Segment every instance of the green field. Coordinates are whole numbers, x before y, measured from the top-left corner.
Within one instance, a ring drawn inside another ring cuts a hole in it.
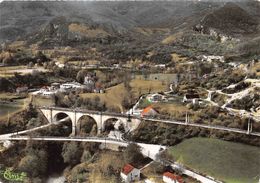
[[[174,156],[175,160],[189,167],[198,171],[209,175],[213,177],[223,181],[227,183],[257,183],[259,179],[260,171],[260,148],[258,147],[246,145],[238,143],[229,142],[221,140],[205,138],[193,138],[184,141],[181,143],[169,149],[169,153]]]

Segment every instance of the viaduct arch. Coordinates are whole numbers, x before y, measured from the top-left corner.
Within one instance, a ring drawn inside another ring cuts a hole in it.
[[[133,129],[139,125],[140,121],[139,119],[134,119],[122,114],[110,113],[93,111],[77,109],[62,108],[54,107],[42,107],[38,109],[43,113],[44,117],[45,116],[49,123],[55,123],[57,120],[57,116],[62,115],[60,114],[65,114],[70,118],[72,125],[72,136],[73,136],[77,135],[80,129],[80,124],[78,124],[80,119],[84,116],[88,116],[94,120],[97,126],[97,134],[99,134],[103,131],[105,130],[105,126],[108,121],[112,119],[117,119],[116,124],[119,125],[121,124],[124,128],[125,131],[130,131],[128,130]]]

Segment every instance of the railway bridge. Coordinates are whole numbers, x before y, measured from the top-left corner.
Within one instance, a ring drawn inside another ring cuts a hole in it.
[[[97,133],[99,134],[103,131],[104,131],[106,123],[109,121],[107,120],[112,120],[112,119],[116,121],[117,125],[123,125],[125,131],[133,130],[138,127],[139,124],[141,120],[136,117],[125,114],[117,113],[104,112],[94,111],[82,109],[58,108],[60,107],[38,107],[38,108],[43,114],[45,116],[49,123],[54,123],[61,119],[58,119],[60,115],[63,115],[63,118],[68,117],[72,123],[72,136],[74,136],[78,134],[80,130],[81,126],[79,121],[83,116],[87,116],[93,119],[95,122],[97,126]]]
[[[198,124],[190,122],[189,116],[186,115],[186,121],[181,121],[161,119],[146,117],[142,117],[133,115],[118,113],[103,112],[80,109],[61,108],[57,107],[39,107],[40,110],[44,115],[50,123],[54,123],[63,119],[58,119],[59,114],[66,114],[61,118],[65,119],[69,118],[72,123],[72,136],[78,135],[81,127],[79,120],[84,116],[90,117],[97,123],[97,130],[98,134],[105,130],[105,126],[111,118],[112,119],[116,120],[117,125],[123,125],[125,131],[133,131],[138,127],[142,120],[147,121],[158,122],[163,123],[180,125],[194,127],[210,129],[231,132],[245,134],[260,137],[260,132],[253,132],[253,125],[251,121],[248,122],[248,126],[247,130],[222,126],[218,126],[207,124]]]

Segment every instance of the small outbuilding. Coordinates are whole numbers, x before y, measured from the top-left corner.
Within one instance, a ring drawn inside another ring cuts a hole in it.
[[[154,103],[159,102],[167,101],[166,97],[164,95],[157,93],[153,94],[151,94],[147,96],[147,100],[150,102]]]
[[[149,106],[144,109],[143,110],[141,113],[141,116],[144,117],[154,117],[159,114],[159,112],[151,106]]]
[[[185,94],[183,100],[183,102],[192,102],[194,104],[198,102],[200,98],[199,96],[200,95],[196,93],[194,94]]]
[[[130,164],[126,164],[122,169],[120,175],[123,181],[127,183],[133,182],[135,181],[139,181],[140,179],[140,170],[134,167]]]
[[[163,175],[163,182],[168,183],[184,183],[184,182],[181,176],[177,175],[174,174],[169,172],[165,172]]]
[[[26,86],[22,86],[24,87],[17,87],[16,89],[16,93],[21,94],[19,93],[24,93],[28,92],[28,87]]]

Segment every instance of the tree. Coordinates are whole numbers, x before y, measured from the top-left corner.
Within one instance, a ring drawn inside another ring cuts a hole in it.
[[[62,152],[62,156],[64,160],[65,163],[69,163],[71,165],[75,165],[80,162],[81,155],[82,153],[82,149],[77,142],[71,142],[69,143],[65,143],[63,146]]]
[[[33,62],[28,62],[30,63],[26,66],[29,68],[33,68],[34,65]]]
[[[31,176],[33,177],[37,177],[46,173],[47,169],[47,164],[48,160],[46,151],[44,150],[39,150],[31,148],[30,147],[27,151],[27,155],[21,159],[18,166],[19,170],[26,172]]]
[[[84,78],[87,74],[88,71],[86,70],[81,70],[79,71],[78,72],[76,78],[77,81],[81,83],[85,82],[84,81]]]
[[[85,149],[81,157],[81,163],[82,163],[86,162],[90,160],[92,156],[90,152],[86,150]]]
[[[38,51],[35,56],[35,58],[37,61],[37,63],[41,64],[43,62],[49,61],[50,59],[46,57],[47,56],[43,54],[42,51]]]
[[[136,163],[142,159],[143,157],[143,155],[142,155],[140,146],[136,145],[138,144],[132,143],[128,145],[125,150],[123,156],[126,163]]]
[[[14,59],[12,55],[11,54],[10,52],[8,55],[7,53],[3,59],[2,63],[5,65],[13,65],[14,63]]]
[[[124,109],[129,109],[131,105],[129,99],[126,97],[124,97],[121,103],[121,105],[122,105]]]

